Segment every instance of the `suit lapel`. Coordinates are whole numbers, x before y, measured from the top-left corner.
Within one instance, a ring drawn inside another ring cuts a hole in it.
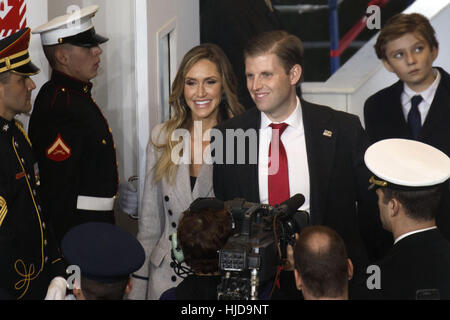
[[[310,191],[310,211],[312,224],[321,224],[324,218],[323,213],[326,208],[324,207],[328,196],[328,188],[330,176],[333,168],[335,154],[336,140],[339,134],[332,120],[333,117],[331,113],[323,112],[318,112],[313,104],[302,100],[301,102],[305,134],[306,147],[309,171]]]
[[[439,71],[441,75],[441,80],[432,103],[429,111],[419,135],[419,140],[428,140],[433,134],[433,132],[436,132],[436,128],[442,125],[442,113],[445,108],[449,109],[450,103],[450,94],[449,96],[450,88],[450,77],[443,69],[439,68]]]
[[[189,164],[179,164],[175,186],[175,188],[173,196],[177,197],[180,203],[189,203],[189,204],[193,202],[193,198],[191,189]]]
[[[193,200],[198,199],[196,198],[203,197],[212,196],[213,187],[212,180],[213,182],[212,174],[213,170],[212,165],[208,164],[204,163],[206,164],[203,164],[198,176],[193,190],[192,193]]]
[[[242,129],[245,131],[250,130],[255,130],[257,138],[256,145],[257,145],[256,152],[256,163],[251,165],[250,161],[251,157],[250,156],[250,141],[246,141],[245,149],[246,155],[245,165],[238,165],[238,178],[239,182],[242,187],[242,190],[245,194],[245,198],[247,201],[260,203],[259,186],[258,160],[259,154],[259,135],[260,123],[261,115],[259,110],[255,107],[250,111],[248,119]],[[236,158],[236,152],[235,154],[235,160]]]

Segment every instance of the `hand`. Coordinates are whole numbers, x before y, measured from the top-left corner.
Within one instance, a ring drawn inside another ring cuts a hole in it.
[[[45,298],[45,300],[65,300],[67,285],[67,283],[65,279],[61,277],[55,277],[51,282],[48,288],[47,294]]]
[[[123,183],[119,184],[119,194],[117,202],[118,209],[129,215],[131,218],[138,219],[138,198],[137,185],[138,177],[134,176],[129,179],[127,183]]]
[[[292,245],[288,244],[287,246],[286,255],[287,256],[285,261],[284,268],[285,271],[293,271],[295,268],[294,253],[294,249]],[[295,234],[295,241],[297,241],[299,236],[297,235],[299,234]]]

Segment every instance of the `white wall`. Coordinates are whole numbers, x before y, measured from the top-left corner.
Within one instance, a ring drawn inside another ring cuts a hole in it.
[[[376,56],[375,51],[373,47],[379,34],[377,34],[336,72],[336,73],[325,82],[319,83],[304,83],[302,87],[305,99],[309,101],[330,106],[336,109],[349,112],[358,115],[363,123],[363,109],[365,100],[374,93],[392,84],[398,80],[395,74],[389,73],[383,66]],[[422,14],[429,18],[435,30],[440,46],[439,55],[434,65],[442,67],[448,71],[450,68],[450,39],[448,35],[448,30],[450,30],[450,0],[417,0],[410,7],[405,10],[405,13],[417,12]]]

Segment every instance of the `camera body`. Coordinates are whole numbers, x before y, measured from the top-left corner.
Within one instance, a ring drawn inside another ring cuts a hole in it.
[[[309,225],[309,214],[304,211],[296,211],[304,203],[304,196],[297,195],[279,206],[273,207],[269,205],[249,203],[242,199],[237,199],[225,202],[225,207],[232,214],[235,232],[228,240],[225,246],[219,251],[219,267],[222,274],[222,281],[218,288],[218,300],[257,300],[260,288],[265,286],[273,280],[279,266],[285,257],[287,245],[295,243],[295,233],[299,233],[304,228]]]

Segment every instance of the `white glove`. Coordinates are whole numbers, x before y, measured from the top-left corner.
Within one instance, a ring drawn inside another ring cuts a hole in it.
[[[128,183],[119,183],[119,193],[117,201],[118,210],[119,209],[130,216],[131,218],[136,219],[138,218],[138,194],[137,190],[138,178],[139,177],[136,176],[129,178]]]
[[[61,277],[55,277],[51,282],[48,288],[47,294],[45,298],[45,300],[65,300],[66,295],[67,283],[65,279]]]

